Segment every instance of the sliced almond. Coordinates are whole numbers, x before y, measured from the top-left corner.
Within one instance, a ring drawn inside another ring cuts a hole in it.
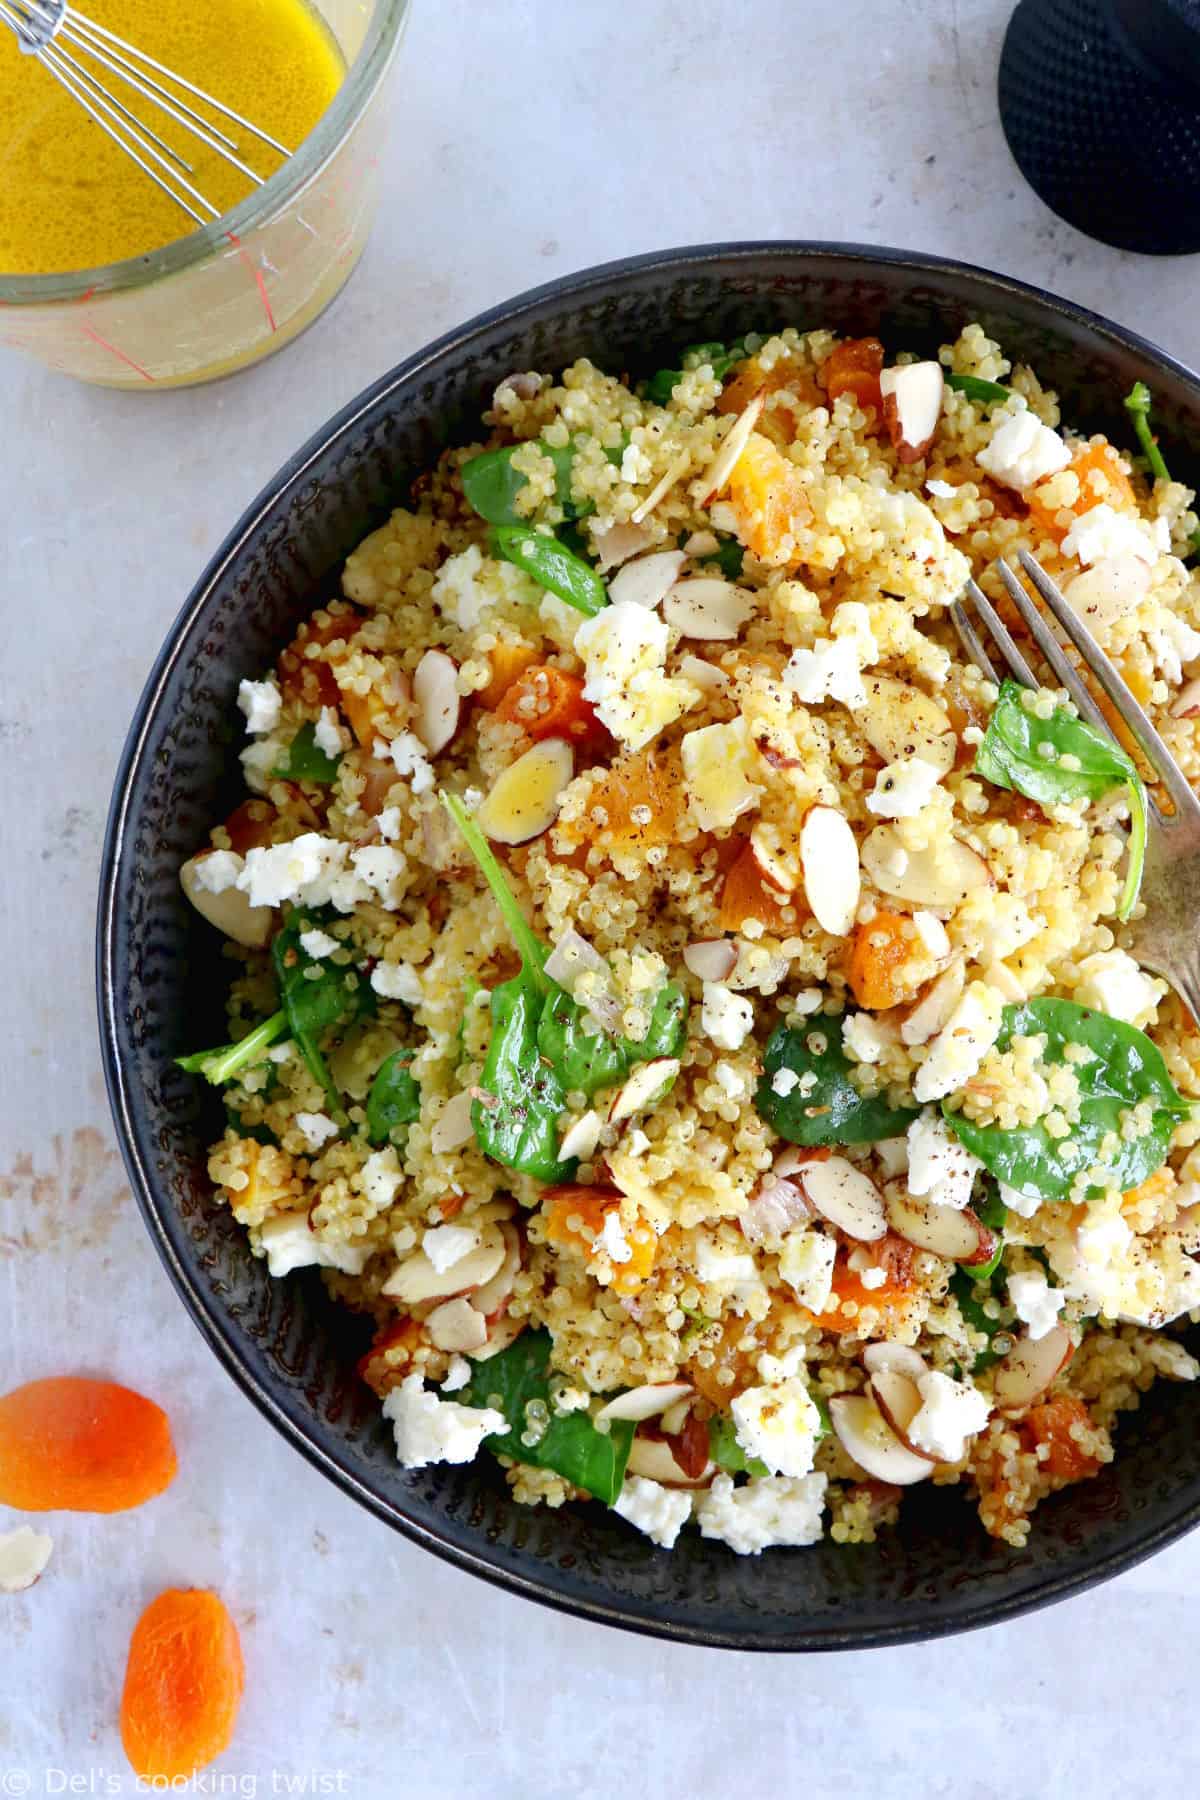
[[[884,1418],[874,1398],[868,1394],[835,1396],[829,1403],[830,1422],[844,1450],[867,1475],[898,1486],[912,1485],[929,1477],[934,1464],[905,1447]]]
[[[499,1267],[490,1279],[470,1294],[469,1301],[473,1308],[491,1321],[508,1303],[521,1265],[521,1239],[515,1227],[506,1221],[500,1223],[499,1230],[504,1242],[504,1257]]]
[[[738,949],[732,940],[723,938],[699,941],[688,945],[683,952],[683,961],[688,970],[702,981],[721,983],[733,972],[738,960]]]
[[[441,650],[430,649],[425,652],[417,666],[412,683],[412,696],[415,709],[414,730],[430,755],[438,753],[451,741],[458,727],[462,701],[457,688],[458,670],[453,660]]]
[[[804,1163],[793,1177],[815,1211],[847,1236],[861,1242],[875,1242],[887,1234],[887,1219],[882,1195],[871,1178],[846,1159],[835,1155],[823,1160]]]
[[[649,516],[687,471],[691,462],[690,454],[684,451],[674,460],[651,491],[634,509],[630,516],[630,524],[639,525]]]
[[[711,663],[693,654],[685,654],[679,660],[678,671],[681,676],[706,693],[722,692],[729,687],[729,678],[725,671]]]
[[[699,503],[707,508],[726,485],[756,426],[765,405],[766,389],[759,389],[737,417],[722,442],[713,462],[699,479],[706,489]]]
[[[647,609],[655,609],[670,592],[687,560],[685,552],[675,550],[657,552],[626,563],[608,584],[610,603],[632,602]]]
[[[654,540],[652,531],[643,525],[621,521],[592,534],[593,549],[597,555],[601,574],[652,547]]]
[[[894,1365],[881,1369],[872,1376],[868,1389],[884,1419],[906,1450],[931,1464],[938,1459],[923,1454],[908,1436],[909,1427],[921,1409],[923,1402],[916,1382]]]
[[[510,1317],[506,1315],[489,1325],[487,1341],[484,1346],[473,1355],[473,1360],[477,1363],[486,1361],[499,1354],[517,1340],[526,1328],[528,1323],[526,1319]]]
[[[692,1395],[694,1389],[689,1382],[665,1382],[644,1385],[629,1390],[606,1403],[594,1416],[594,1422],[621,1420],[643,1421],[662,1414],[679,1401]]]
[[[866,709],[855,715],[866,739],[887,764],[918,758],[936,768],[943,777],[954,767],[959,743],[946,710],[920,688],[891,676],[868,673],[862,678],[867,697]]]
[[[833,808],[819,805],[811,808],[804,819],[800,836],[800,854],[807,902],[819,925],[832,936],[846,936],[853,926],[860,896],[861,882],[858,849],[854,835],[844,815]]]
[[[757,1246],[769,1241],[778,1242],[794,1227],[812,1218],[814,1210],[799,1182],[771,1172],[765,1177],[737,1219],[747,1243]]]
[[[783,896],[789,895],[795,888],[800,871],[794,859],[795,840],[786,846],[794,855],[786,855],[779,841],[778,831],[759,820],[752,828],[749,840],[755,863],[764,882]]]
[[[866,1345],[862,1355],[863,1366],[873,1376],[887,1369],[896,1369],[915,1383],[928,1372],[928,1366],[920,1353],[910,1346],[890,1341],[879,1341]]]
[[[481,1288],[490,1281],[504,1263],[506,1252],[505,1240],[497,1228],[489,1232],[478,1247],[441,1272],[436,1269],[423,1250],[419,1250],[402,1262],[383,1285],[381,1292],[410,1306],[428,1300],[447,1298]]]
[[[559,1146],[560,1160],[589,1160],[598,1146],[603,1126],[600,1114],[594,1110],[589,1110],[571,1124],[561,1138]]]
[[[1141,558],[1131,552],[1123,552],[1100,560],[1067,583],[1063,589],[1064,596],[1074,612],[1094,632],[1099,632],[1102,642],[1111,627],[1138,607],[1148,591],[1151,579],[1151,570]]]
[[[940,419],[944,392],[944,377],[941,365],[935,361],[924,361],[881,371],[880,380],[884,420],[900,464],[910,464],[925,456],[936,435]]]
[[[755,607],[752,593],[721,578],[699,576],[674,583],[663,604],[663,618],[686,638],[704,641],[734,641]]]
[[[274,909],[264,906],[252,906],[246,894],[233,885],[217,893],[201,885],[198,875],[198,867],[213,851],[200,853],[183,864],[180,870],[180,883],[185,896],[200,915],[232,941],[249,948],[263,948],[272,936],[274,921]]]
[[[626,1474],[642,1476],[664,1486],[691,1489],[703,1488],[709,1485],[715,1472],[715,1465],[710,1462],[699,1477],[690,1479],[684,1474],[665,1439],[634,1436],[626,1466]]]
[[[1170,708],[1173,718],[1190,718],[1200,714],[1200,678],[1195,678],[1186,682]]]
[[[482,1348],[487,1338],[487,1327],[483,1315],[465,1298],[460,1297],[446,1301],[428,1315],[425,1322],[431,1340],[435,1347],[450,1352],[471,1352]]]
[[[995,1404],[999,1409],[1010,1412],[1020,1411],[1032,1404],[1046,1391],[1073,1354],[1073,1344],[1070,1333],[1064,1325],[1058,1324],[1038,1340],[1024,1336],[995,1368],[993,1394]]]
[[[899,1028],[901,1041],[908,1046],[923,1045],[940,1032],[949,1020],[963,992],[965,984],[965,963],[959,956],[928,984],[902,1021]]]
[[[53,1539],[48,1535],[23,1526],[0,1536],[0,1593],[16,1593],[32,1587],[44,1572],[53,1550]]]
[[[474,1134],[472,1119],[473,1096],[469,1090],[461,1090],[446,1101],[432,1126],[430,1136],[430,1147],[437,1154],[449,1153],[472,1141]]]
[[[971,847],[952,837],[916,851],[907,850],[895,826],[884,824],[871,830],[861,848],[862,865],[872,883],[881,893],[919,905],[952,911],[971,894],[996,885],[988,863]]]
[[[660,1427],[669,1438],[677,1437],[684,1429],[695,1398],[694,1393],[677,1401],[661,1415]]]
[[[530,748],[499,776],[477,811],[476,822],[490,840],[510,845],[523,844],[543,834],[555,822],[564,790],[572,779],[574,762],[572,747],[563,739],[549,737]]]
[[[653,1103],[676,1077],[681,1065],[679,1059],[664,1057],[653,1059],[636,1067],[614,1097],[609,1112],[609,1123],[617,1124],[644,1110]]]
[[[898,1185],[889,1187],[885,1200],[887,1221],[893,1231],[915,1247],[952,1261],[972,1266],[986,1263],[996,1251],[996,1237],[969,1207],[961,1210],[912,1195]]]

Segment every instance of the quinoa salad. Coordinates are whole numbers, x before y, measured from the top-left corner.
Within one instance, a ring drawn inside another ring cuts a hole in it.
[[[340,595],[312,613],[272,668],[240,683],[247,796],[181,871],[186,896],[227,941],[230,1042],[179,1059],[220,1091],[228,1124],[208,1157],[212,1181],[275,1278],[309,1266],[370,1328],[360,1374],[379,1396],[404,1469],[494,1457],[517,1503],[603,1502],[665,1550],[688,1528],[746,1555],[777,1545],[868,1542],[896,1520],[910,1485],[959,1485],[987,1533],[1019,1549],[1041,1499],[1095,1475],[1119,1452],[1119,1421],[1155,1380],[1197,1377],[1179,1333],[1200,1305],[1200,1034],[1176,995],[1132,956],[1148,794],[1135,760],[1053,689],[990,684],[961,650],[947,611],[973,575],[1029,650],[995,563],[1032,550],[1111,656],[1191,780],[1200,776],[1200,596],[1192,492],[1169,477],[1139,383],[1115,439],[1079,435],[1042,382],[972,324],[934,360],[823,329],[694,346],[639,384],[579,361],[557,376],[521,371],[501,383],[471,445],[449,451],[344,565]]]

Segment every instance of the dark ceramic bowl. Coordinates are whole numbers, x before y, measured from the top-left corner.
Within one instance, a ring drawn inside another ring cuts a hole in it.
[[[214,1097],[173,1067],[174,1054],[222,1036],[223,971],[215,935],[181,901],[176,870],[235,801],[238,770],[232,748],[237,680],[266,666],[320,596],[332,590],[342,560],[448,443],[470,438],[496,381],[514,369],[556,370],[578,356],[639,375],[672,361],[679,345],[787,323],[880,333],[889,344],[931,352],[974,319],[1061,392],[1069,421],[1129,443],[1121,399],[1136,378],[1150,384],[1171,466],[1185,479],[1200,463],[1200,386],[1196,377],[1132,334],[1045,293],[963,265],[872,248],[773,243],[680,249],[570,276],[483,315],[387,374],[301,449],[252,505],[209,566],[170,632],[138,707],[117,778],[103,858],[98,925],[99,1018],[110,1098],[132,1185],[155,1243],[188,1309],[222,1363],[282,1434],[346,1491],[416,1542],[517,1593],[590,1618],[696,1643],[762,1650],[850,1648],[920,1639],[997,1620],[1073,1592],[1130,1565],[1194,1525],[1200,1506],[1200,1437],[1195,1396],[1165,1382],[1121,1426],[1116,1464],[1040,1508],[1027,1552],[1018,1555],[989,1541],[955,1491],[924,1486],[907,1496],[901,1527],[870,1547],[821,1546],[746,1559],[687,1532],[669,1556],[596,1504],[553,1512],[513,1506],[492,1460],[412,1474],[400,1470],[374,1397],[354,1376],[364,1324],[328,1303],[316,1274],[275,1282],[248,1252],[243,1231],[209,1191],[204,1146],[222,1125]]]

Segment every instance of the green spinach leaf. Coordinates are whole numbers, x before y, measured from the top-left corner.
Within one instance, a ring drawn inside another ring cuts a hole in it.
[[[1169,473],[1164,459],[1150,426],[1150,415],[1152,404],[1151,392],[1144,382],[1137,381],[1123,403],[1131,417],[1135,432],[1152,474],[1156,479],[1169,480]]]
[[[725,579],[736,582],[742,577],[745,553],[742,545],[735,538],[725,538],[720,541],[718,550],[711,555],[701,559],[702,567],[715,567]]]
[[[419,1119],[421,1107],[420,1088],[410,1071],[413,1051],[400,1048],[387,1057],[377,1070],[367,1097],[366,1110],[369,1141],[377,1147],[396,1140],[394,1135]]]
[[[970,375],[947,371],[944,378],[947,386],[956,391],[964,393],[968,399],[986,405],[1001,403],[1011,398],[1012,390],[1000,384]]]
[[[1005,680],[975,760],[975,772],[995,785],[1018,792],[1041,804],[1065,803],[1084,797],[1095,800],[1124,787],[1129,801],[1131,823],[1126,880],[1118,917],[1127,919],[1136,901],[1145,861],[1147,814],[1145,787],[1131,758],[1114,740],[1060,705],[1048,719],[1042,719],[1024,702],[1031,691],[1013,680]]]
[[[994,1281],[995,1269],[986,1277],[959,1266],[950,1279],[950,1290],[957,1301],[964,1320],[972,1329],[984,1333],[988,1341],[987,1347],[976,1354],[970,1373],[977,1373],[997,1362],[1003,1352],[990,1348],[996,1334],[1009,1330],[984,1310],[984,1303],[990,1298],[1003,1298],[1001,1282]]]
[[[589,1098],[599,1090],[616,1084],[637,1064],[659,1058],[677,1056],[685,1040],[688,1005],[685,994],[677,983],[666,983],[656,996],[647,1033],[640,1042],[599,1031],[564,990],[559,989],[547,999],[539,1022],[538,1045],[542,1055],[553,1065],[566,1092],[580,1091]]]
[[[979,1220],[997,1235],[996,1249],[985,1264],[962,1265],[976,1283],[988,1281],[1001,1264],[1005,1247],[1003,1235],[1008,1216],[1008,1209],[1000,1198],[999,1193],[993,1184],[987,1183],[985,1187],[985,1198],[974,1209]]]
[[[763,340],[759,334],[747,334],[727,346],[721,341],[711,341],[688,346],[681,352],[681,367],[671,369],[661,369],[645,384],[644,397],[653,404],[665,406],[670,402],[674,389],[685,373],[710,363],[715,378],[722,383],[735,365],[753,354]]]
[[[576,1163],[560,1159],[558,1120],[566,1108],[565,1091],[555,1071],[538,1050],[538,1029],[545,998],[535,979],[525,971],[494,989],[491,998],[492,1036],[479,1084],[487,1098],[472,1101],[472,1124],[479,1147],[496,1161],[548,1183],[562,1183],[571,1177]]]
[[[1044,997],[1005,1007],[997,1048],[1003,1053],[1014,1037],[1046,1036],[1045,1061],[1063,1064],[1068,1045],[1079,1045],[1092,1052],[1090,1059],[1071,1063],[1081,1089],[1080,1116],[1066,1138],[1052,1137],[1043,1123],[1009,1128],[974,1123],[943,1104],[943,1113],[951,1129],[997,1180],[1024,1193],[1055,1199],[1068,1198],[1080,1173],[1103,1164],[1108,1182],[1125,1192],[1139,1184],[1164,1163],[1175,1128],[1191,1112],[1172,1084],[1161,1053],[1146,1035],[1132,1026],[1065,999]],[[1131,1110],[1144,1102],[1150,1107],[1146,1129],[1129,1138],[1122,1136],[1122,1124]]]
[[[528,478],[513,467],[513,456],[525,445],[519,444],[481,453],[461,466],[460,475],[465,496],[475,512],[493,526],[519,525],[529,523],[516,504]],[[555,469],[555,498],[567,522],[582,519],[595,511],[594,501],[576,503],[572,498],[572,471],[576,450],[575,445],[551,446],[538,439],[537,449],[552,461]],[[607,459],[617,465],[621,462],[625,445],[625,440],[621,446],[604,451]]]
[[[782,1137],[804,1147],[871,1142],[904,1133],[917,1112],[913,1109],[892,1109],[882,1097],[866,1098],[853,1083],[850,1064],[842,1047],[843,1017],[818,1015],[798,1026],[778,1025],[765,1048],[764,1073],[754,1097],[758,1113]],[[772,1085],[773,1077],[783,1069],[798,1075],[800,1081],[787,1094],[779,1094]]]
[[[470,1406],[497,1408],[509,1422],[508,1431],[483,1440],[490,1450],[528,1465],[550,1469],[611,1507],[620,1493],[635,1427],[632,1421],[614,1421],[608,1434],[597,1430],[585,1412],[556,1415],[550,1400],[551,1339],[547,1330],[526,1331],[510,1346],[485,1362],[474,1364],[471,1383],[455,1398]],[[530,1402],[541,1403],[530,1418]],[[532,1444],[523,1441],[525,1436],[537,1438]]]
[[[709,1421],[709,1452],[711,1459],[720,1468],[731,1474],[744,1473],[755,1476],[767,1476],[770,1471],[761,1460],[747,1456],[737,1439],[734,1422],[728,1414],[714,1413]]]
[[[290,1036],[287,1013],[281,1009],[260,1024],[239,1041],[211,1049],[192,1053],[175,1059],[178,1066],[188,1072],[200,1074],[214,1086],[221,1086],[233,1080],[244,1069],[262,1060],[272,1045]]]
[[[331,783],[336,777],[341,757],[331,757],[317,745],[315,739],[316,725],[309,721],[300,727],[281,760],[271,772],[274,777],[318,784]]]
[[[322,1051],[321,1041],[328,1033],[375,1011],[372,988],[356,970],[310,957],[300,944],[300,936],[321,921],[295,910],[272,942],[272,961],[287,1022],[308,1069],[324,1090],[331,1119],[344,1131],[350,1123]]]
[[[598,573],[553,536],[524,524],[493,527],[492,542],[498,555],[526,572],[542,587],[586,615],[594,616],[608,605],[608,590]]]

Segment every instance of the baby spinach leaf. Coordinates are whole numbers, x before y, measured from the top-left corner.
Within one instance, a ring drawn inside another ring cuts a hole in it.
[[[366,1110],[369,1141],[378,1147],[394,1140],[394,1134],[416,1121],[420,1117],[421,1103],[420,1087],[410,1072],[413,1051],[401,1048],[387,1057],[376,1072],[367,1099]]]
[[[557,1416],[550,1401],[550,1335],[546,1330],[526,1331],[508,1348],[484,1362],[474,1365],[471,1382],[455,1398],[472,1407],[494,1407],[505,1415],[510,1428],[483,1440],[494,1454],[508,1456],[524,1464],[550,1469],[611,1507],[620,1493],[635,1427],[632,1421],[614,1421],[608,1434],[598,1430],[584,1411]],[[528,1417],[529,1403],[539,1401],[546,1411],[545,1426],[535,1443],[523,1443],[523,1435],[535,1435],[541,1425]]]
[[[330,1115],[343,1131],[349,1125],[347,1114],[321,1049],[321,1040],[331,1031],[375,1011],[372,989],[357,971],[310,957],[300,944],[300,936],[320,921],[294,910],[272,943],[272,960],[283,1006],[291,1033],[311,1074],[324,1090]]]
[[[997,1048],[1003,1053],[1014,1037],[1046,1036],[1045,1062],[1065,1063],[1067,1046],[1080,1045],[1092,1052],[1090,1060],[1071,1062],[1081,1090],[1080,1117],[1065,1138],[1052,1137],[1043,1123],[1009,1128],[974,1123],[943,1104],[943,1113],[951,1129],[997,1180],[1026,1193],[1056,1199],[1068,1198],[1079,1173],[1102,1163],[1109,1183],[1126,1192],[1155,1172],[1165,1160],[1176,1125],[1191,1112],[1172,1084],[1162,1055],[1149,1038],[1135,1027],[1063,998],[1044,997],[1005,1007]],[[1129,1140],[1120,1134],[1126,1115],[1143,1101],[1151,1105],[1147,1129]],[[1116,1142],[1106,1155],[1101,1147],[1110,1136]]]
[[[842,1047],[843,1017],[819,1015],[798,1026],[778,1025],[766,1046],[764,1072],[754,1099],[759,1115],[781,1136],[803,1147],[870,1142],[904,1133],[916,1113],[914,1109],[894,1109],[881,1097],[866,1098],[853,1083],[850,1064]],[[786,1094],[777,1093],[771,1079],[782,1069],[796,1074],[801,1080]]]
[[[525,971],[494,989],[491,998],[492,1036],[479,1084],[486,1098],[473,1100],[472,1123],[478,1145],[489,1156],[504,1165],[552,1184],[569,1180],[576,1164],[560,1159],[558,1121],[566,1106],[565,1092],[553,1068],[538,1051],[538,1028],[545,998],[534,981]]]
[[[749,334],[727,345],[719,341],[710,341],[685,347],[681,354],[681,368],[661,369],[645,384],[644,397],[653,404],[665,406],[670,402],[674,388],[688,371],[710,363],[715,378],[722,383],[733,366],[749,357],[762,341],[758,334]]]
[[[232,1080],[244,1069],[262,1060],[272,1045],[288,1037],[289,1027],[287,1014],[282,1008],[237,1042],[189,1054],[175,1059],[178,1066],[188,1072],[200,1074],[214,1086],[224,1085]]]
[[[715,567],[725,579],[735,582],[741,578],[744,562],[744,547],[734,538],[725,538],[720,541],[718,550],[711,555],[701,559],[702,566],[708,568]]]
[[[589,564],[573,553],[554,536],[525,525],[506,525],[493,528],[492,541],[497,555],[525,571],[542,587],[590,617],[608,605],[608,592],[600,576]]]
[[[525,446],[518,444],[482,453],[461,465],[460,476],[465,496],[475,512],[492,525],[520,525],[528,522],[517,506],[517,501],[529,478],[513,466],[514,455]],[[537,439],[537,449],[553,463],[555,471],[555,498],[567,521],[583,519],[596,510],[594,501],[576,503],[572,498],[572,469],[576,452],[576,445],[552,446]],[[625,444],[604,452],[609,461],[620,465]]]
[[[1145,383],[1138,380],[1125,398],[1124,405],[1131,417],[1135,433],[1152,474],[1156,479],[1169,480],[1169,473],[1160,449],[1150,427],[1150,415],[1152,404],[1151,392]]]
[[[990,1279],[1002,1262],[1005,1247],[1003,1233],[1008,1217],[1008,1209],[1001,1200],[997,1189],[990,1182],[985,1185],[985,1197],[974,1209],[979,1220],[997,1235],[996,1249],[985,1264],[963,1265],[976,1283]]]
[[[947,371],[944,378],[947,386],[966,395],[968,399],[986,405],[1001,403],[1011,398],[1012,390],[1000,384],[971,375]]]
[[[720,1468],[731,1474],[744,1473],[755,1476],[766,1476],[770,1471],[761,1460],[747,1456],[736,1436],[736,1430],[732,1418],[726,1414],[714,1413],[709,1421],[710,1457]]]
[[[239,1137],[252,1139],[261,1144],[269,1146],[277,1146],[279,1141],[275,1134],[264,1124],[254,1125],[246,1123],[236,1109],[226,1104],[225,1111],[227,1123]]]
[[[539,1022],[538,1045],[542,1055],[552,1064],[567,1092],[580,1091],[590,1098],[596,1091],[617,1084],[635,1065],[658,1058],[677,1056],[686,1037],[688,1002],[679,984],[667,983],[657,993],[646,1037],[639,1041],[613,1036],[596,1028],[572,998],[560,988],[547,999]]]
[[[1024,703],[1031,690],[1012,680],[1005,680],[975,760],[975,772],[995,785],[1018,792],[1041,804],[1065,803],[1084,797],[1097,801],[1121,786],[1127,791],[1131,821],[1127,876],[1117,915],[1127,919],[1135,904],[1144,866],[1147,824],[1145,787],[1132,760],[1116,741],[1060,705],[1048,719],[1042,719]]]
[[[988,1341],[987,1347],[976,1354],[970,1373],[977,1373],[997,1362],[1002,1353],[991,1348],[991,1342],[997,1334],[1008,1329],[984,1310],[984,1304],[989,1297],[1003,1298],[1002,1283],[994,1281],[995,1269],[986,1277],[959,1266],[950,1279],[950,1290],[957,1302],[964,1320],[972,1329],[984,1333]]]
[[[300,727],[280,761],[271,772],[274,777],[321,784],[330,783],[336,778],[340,757],[331,757],[317,745],[315,739],[316,725],[312,722],[308,722]]]

